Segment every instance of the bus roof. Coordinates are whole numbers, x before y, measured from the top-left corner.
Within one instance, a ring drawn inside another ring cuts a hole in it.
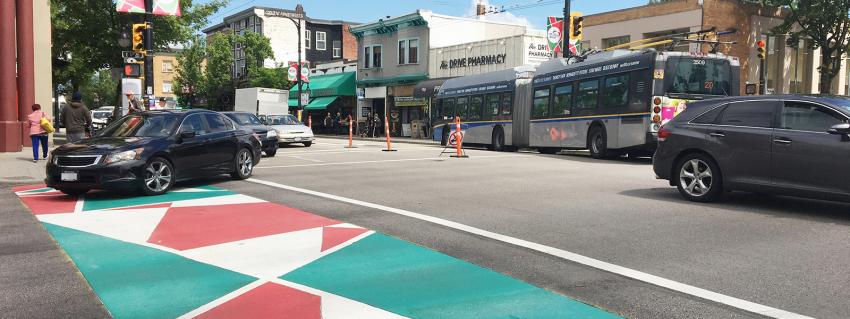
[[[634,51],[628,50],[614,50],[616,51],[602,52],[590,55],[584,61],[567,64],[566,59],[552,59],[541,64],[538,69],[533,81],[534,85],[544,85],[554,83],[566,82],[607,75],[607,74],[623,72],[640,69],[649,68],[653,66],[655,57],[657,52],[653,50]]]
[[[509,69],[465,76],[451,79],[444,82],[436,96],[439,98],[461,95],[478,94],[490,92],[505,91],[513,89],[518,78],[527,77],[527,74],[533,74],[535,70],[532,66],[523,65]]]

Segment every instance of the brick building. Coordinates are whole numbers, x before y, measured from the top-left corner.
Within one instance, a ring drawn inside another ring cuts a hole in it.
[[[771,35],[771,29],[782,23],[782,12],[737,0],[674,0],[665,2],[585,16],[583,48],[595,47],[601,49],[632,41],[668,34],[699,30],[715,27],[719,30],[736,29],[738,33],[719,37],[724,41],[736,41],[735,45],[721,45],[718,51],[741,59],[741,87],[743,91],[746,83],[758,83],[759,62],[755,48],[757,40],[767,41],[768,53],[766,67],[767,93],[817,93],[819,77],[817,69],[820,63],[819,50],[808,49],[806,40],[789,45],[783,35]],[[849,94],[850,68],[844,59],[841,74],[835,78],[832,93]],[[688,51],[703,51],[695,43],[674,49]]]

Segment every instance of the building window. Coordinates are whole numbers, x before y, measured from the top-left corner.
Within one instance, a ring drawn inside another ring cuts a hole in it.
[[[173,93],[172,87],[172,83],[170,82],[165,82],[165,80],[162,84],[162,92],[165,93]]]
[[[173,61],[170,60],[166,60],[162,62],[162,72],[165,73],[171,73],[174,71],[173,66]]]
[[[405,40],[400,40],[398,43],[398,64],[414,64],[418,63],[418,39],[407,39]]]
[[[364,49],[364,63],[363,68],[366,69],[370,68],[371,66],[371,47],[369,46],[365,46]]]
[[[332,41],[333,51],[333,57],[335,58],[339,58],[342,56],[341,41]]]
[[[364,69],[373,68],[382,68],[382,45],[370,45],[368,46],[364,46]]]
[[[304,32],[304,48],[306,49],[310,49],[311,47],[311,33],[310,31],[305,29]]]
[[[807,47],[805,40],[800,40],[798,44],[793,47],[791,54],[791,61],[788,74],[790,78],[789,85],[789,93],[794,94],[808,93],[806,90],[807,83],[805,74],[807,61],[810,53]]]
[[[317,31],[316,34],[316,50],[320,50],[322,51],[326,50],[326,32],[321,32]]]
[[[372,67],[375,68],[381,68],[382,66],[382,46],[378,45],[374,45],[376,46],[372,46]]]
[[[630,42],[631,42],[629,34],[624,36],[621,36],[609,38],[605,38],[601,40],[603,49],[606,49],[612,47]]]

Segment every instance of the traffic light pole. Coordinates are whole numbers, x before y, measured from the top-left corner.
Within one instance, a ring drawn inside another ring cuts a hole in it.
[[[153,7],[152,0],[145,0],[145,23],[147,26],[144,37],[144,45],[146,53],[144,56],[144,86],[142,96],[150,98],[153,93],[154,80],[153,63],[153,43],[152,39],[153,29],[152,15]],[[147,103],[145,107],[149,109],[150,101],[146,101]]]
[[[759,76],[758,94],[760,95],[764,95],[766,90],[766,81],[765,77],[766,59],[760,59]]]
[[[562,57],[566,58],[571,56],[571,52],[569,49],[569,33],[571,28],[570,21],[570,12],[571,0],[565,0],[564,3],[563,17],[562,28]]]

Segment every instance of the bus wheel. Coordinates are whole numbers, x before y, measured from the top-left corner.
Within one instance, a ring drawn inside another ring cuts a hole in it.
[[[489,148],[492,150],[497,151],[504,151],[505,147],[504,134],[501,127],[497,127],[494,131],[492,135],[492,137],[491,144]]]
[[[447,125],[443,127],[441,137],[441,146],[446,146],[448,143],[448,138],[449,134],[448,125]]]
[[[605,129],[599,125],[591,126],[588,136],[588,148],[590,151],[590,156],[596,159],[601,159],[609,157],[609,151],[607,148],[607,135]]]

